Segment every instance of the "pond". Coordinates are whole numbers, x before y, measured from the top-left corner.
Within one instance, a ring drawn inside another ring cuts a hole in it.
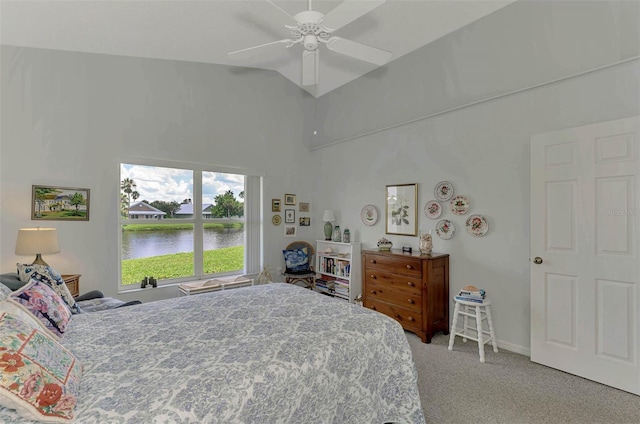
[[[130,259],[156,256],[181,252],[193,252],[193,232],[186,230],[166,230],[162,231],[122,231],[122,259]],[[220,248],[238,246],[244,244],[244,229],[204,229],[204,250],[212,250]]]

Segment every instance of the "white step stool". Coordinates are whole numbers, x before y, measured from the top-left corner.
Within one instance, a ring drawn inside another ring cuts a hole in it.
[[[465,342],[469,339],[477,342],[479,348],[480,362],[485,363],[484,344],[491,342],[493,347],[493,351],[497,353],[498,351],[492,320],[490,308],[491,302],[489,299],[484,299],[483,303],[479,303],[461,300],[454,298],[455,306],[448,350],[452,351],[456,335],[461,336]],[[464,316],[462,331],[457,329],[457,322],[459,314]],[[483,329],[482,320],[487,320],[489,331]],[[475,319],[476,323],[475,328],[469,325],[469,318]],[[484,335],[488,335],[490,337],[485,340]],[[466,333],[469,328],[471,334]]]

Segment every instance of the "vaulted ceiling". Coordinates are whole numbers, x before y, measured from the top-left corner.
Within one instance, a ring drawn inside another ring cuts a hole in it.
[[[302,45],[286,48],[282,43],[253,51],[257,54],[246,57],[229,56],[228,52],[285,39],[291,36],[284,24],[295,24],[290,17],[309,8],[309,0],[272,1],[263,0],[101,1],[78,0],[70,1],[22,1],[2,0],[0,12],[0,42],[5,45],[197,62],[275,70],[313,95],[321,96],[375,69],[377,65],[333,52],[321,46],[317,85],[302,86]],[[370,12],[338,29],[335,34],[343,38],[391,52],[392,61],[507,5],[515,0],[388,0]],[[342,1],[316,0],[311,3],[312,9],[325,14],[341,5]],[[346,0],[352,2],[364,2],[368,0]]]

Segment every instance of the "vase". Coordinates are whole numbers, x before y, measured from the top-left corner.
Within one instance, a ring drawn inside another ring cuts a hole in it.
[[[341,240],[345,243],[350,243],[350,231],[349,229],[345,229],[343,235],[343,239]]]
[[[419,249],[422,255],[423,254],[430,254],[432,251],[433,247],[432,242],[432,238],[431,234],[427,233],[421,234],[420,241]]]
[[[337,225],[334,227],[333,234],[333,241],[336,242],[341,242],[342,238],[340,228],[341,227]]]
[[[332,237],[333,227],[331,223],[331,222],[326,221],[324,225],[324,229],[325,241],[330,241]]]

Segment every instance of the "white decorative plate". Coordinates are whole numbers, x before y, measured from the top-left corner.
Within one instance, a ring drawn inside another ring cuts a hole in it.
[[[436,200],[432,200],[428,202],[427,202],[425,206],[424,211],[427,217],[431,219],[437,219],[442,213],[442,207],[439,202],[435,201]]]
[[[377,223],[378,217],[378,211],[374,205],[365,205],[361,212],[361,217],[362,221],[366,226],[371,226]]]
[[[442,239],[447,240],[453,237],[455,231],[455,227],[453,223],[447,219],[439,220],[436,226],[436,234]]]
[[[451,199],[454,193],[453,185],[449,182],[443,181],[436,185],[434,190],[434,194],[437,200],[442,201],[447,201]]]
[[[454,214],[459,215],[463,215],[469,211],[470,205],[469,200],[464,196],[459,195],[450,200],[450,209]]]
[[[465,224],[467,232],[472,235],[476,237],[482,237],[487,233],[489,228],[488,223],[485,217],[481,215],[473,214],[467,219]]]

